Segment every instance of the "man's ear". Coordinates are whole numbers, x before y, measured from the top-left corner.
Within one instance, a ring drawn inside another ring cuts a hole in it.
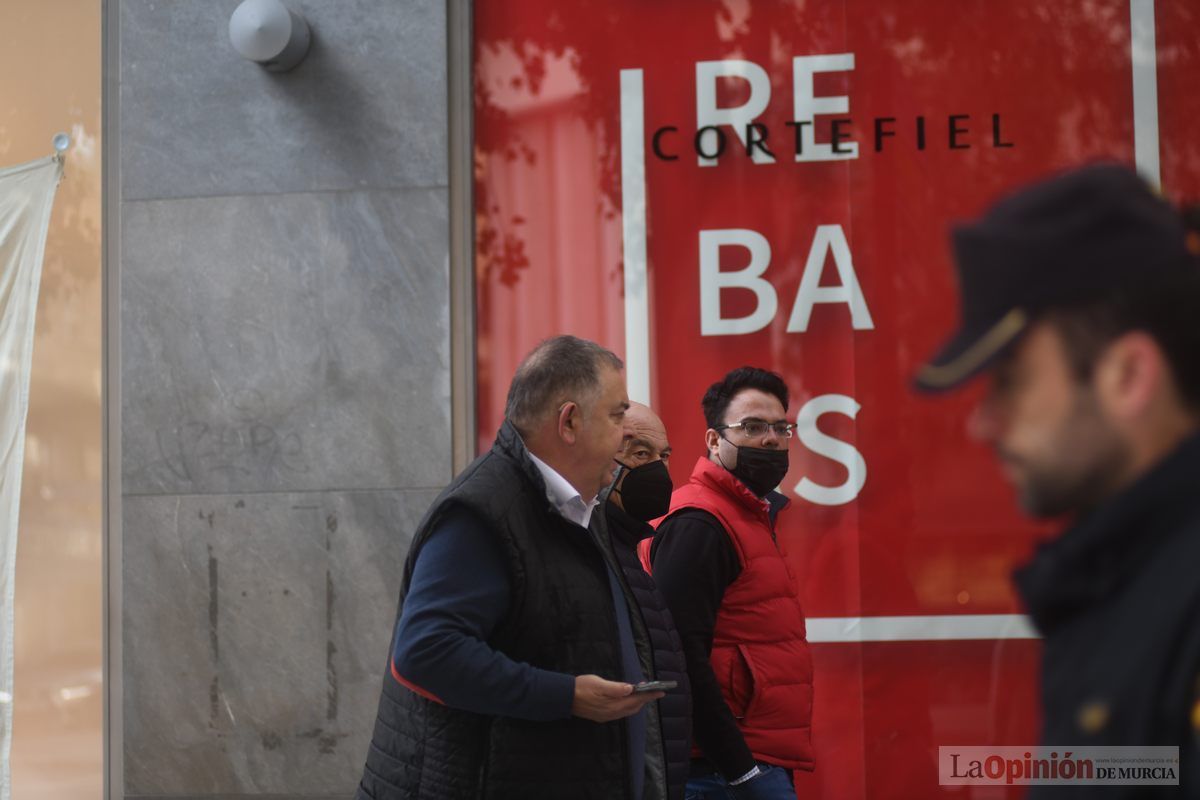
[[[580,421],[580,408],[574,401],[568,401],[560,407],[557,419],[557,432],[561,440],[569,444],[574,444],[579,433]]]
[[[710,428],[705,431],[705,440],[707,453],[711,455],[716,452],[719,447],[720,434],[715,430]]]
[[[1092,381],[1102,408],[1113,420],[1132,420],[1144,414],[1161,392],[1166,378],[1166,366],[1164,354],[1154,338],[1142,331],[1133,331],[1116,338],[1098,358]]]

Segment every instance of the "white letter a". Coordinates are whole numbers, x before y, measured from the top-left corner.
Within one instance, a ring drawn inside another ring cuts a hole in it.
[[[871,330],[874,325],[855,273],[847,240],[840,225],[820,225],[816,231],[787,328],[787,332],[805,332],[809,324],[813,306],[818,303],[847,303],[850,307],[852,327],[856,330]],[[841,282],[840,286],[821,286],[820,282],[827,254],[830,249]]]

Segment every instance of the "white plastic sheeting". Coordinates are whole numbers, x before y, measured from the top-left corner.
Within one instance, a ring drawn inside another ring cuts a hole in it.
[[[46,237],[55,190],[62,173],[61,160],[51,157],[0,170],[0,523],[0,643],[0,723],[3,727],[0,743],[0,800],[8,800],[10,793],[9,759],[12,735],[12,724],[15,564],[27,409],[36,311]]]

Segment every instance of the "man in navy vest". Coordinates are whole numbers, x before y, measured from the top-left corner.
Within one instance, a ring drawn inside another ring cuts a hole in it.
[[[490,451],[475,461],[441,494],[418,527],[410,549],[374,733],[357,800],[457,800],[470,798],[572,800],[664,800],[667,796],[663,744],[655,703],[663,692],[634,693],[632,686],[652,676],[652,643],[639,614],[630,614],[634,596],[602,533],[602,514],[594,514],[601,489],[611,482],[628,403],[620,359],[598,345],[566,335],[542,342],[519,366],[509,390],[505,420]]]

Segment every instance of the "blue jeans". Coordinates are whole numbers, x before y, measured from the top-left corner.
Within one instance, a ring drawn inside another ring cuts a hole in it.
[[[759,762],[760,775],[736,786],[730,786],[721,775],[715,773],[709,776],[689,778],[686,785],[685,800],[797,800],[790,772],[780,767]]]

